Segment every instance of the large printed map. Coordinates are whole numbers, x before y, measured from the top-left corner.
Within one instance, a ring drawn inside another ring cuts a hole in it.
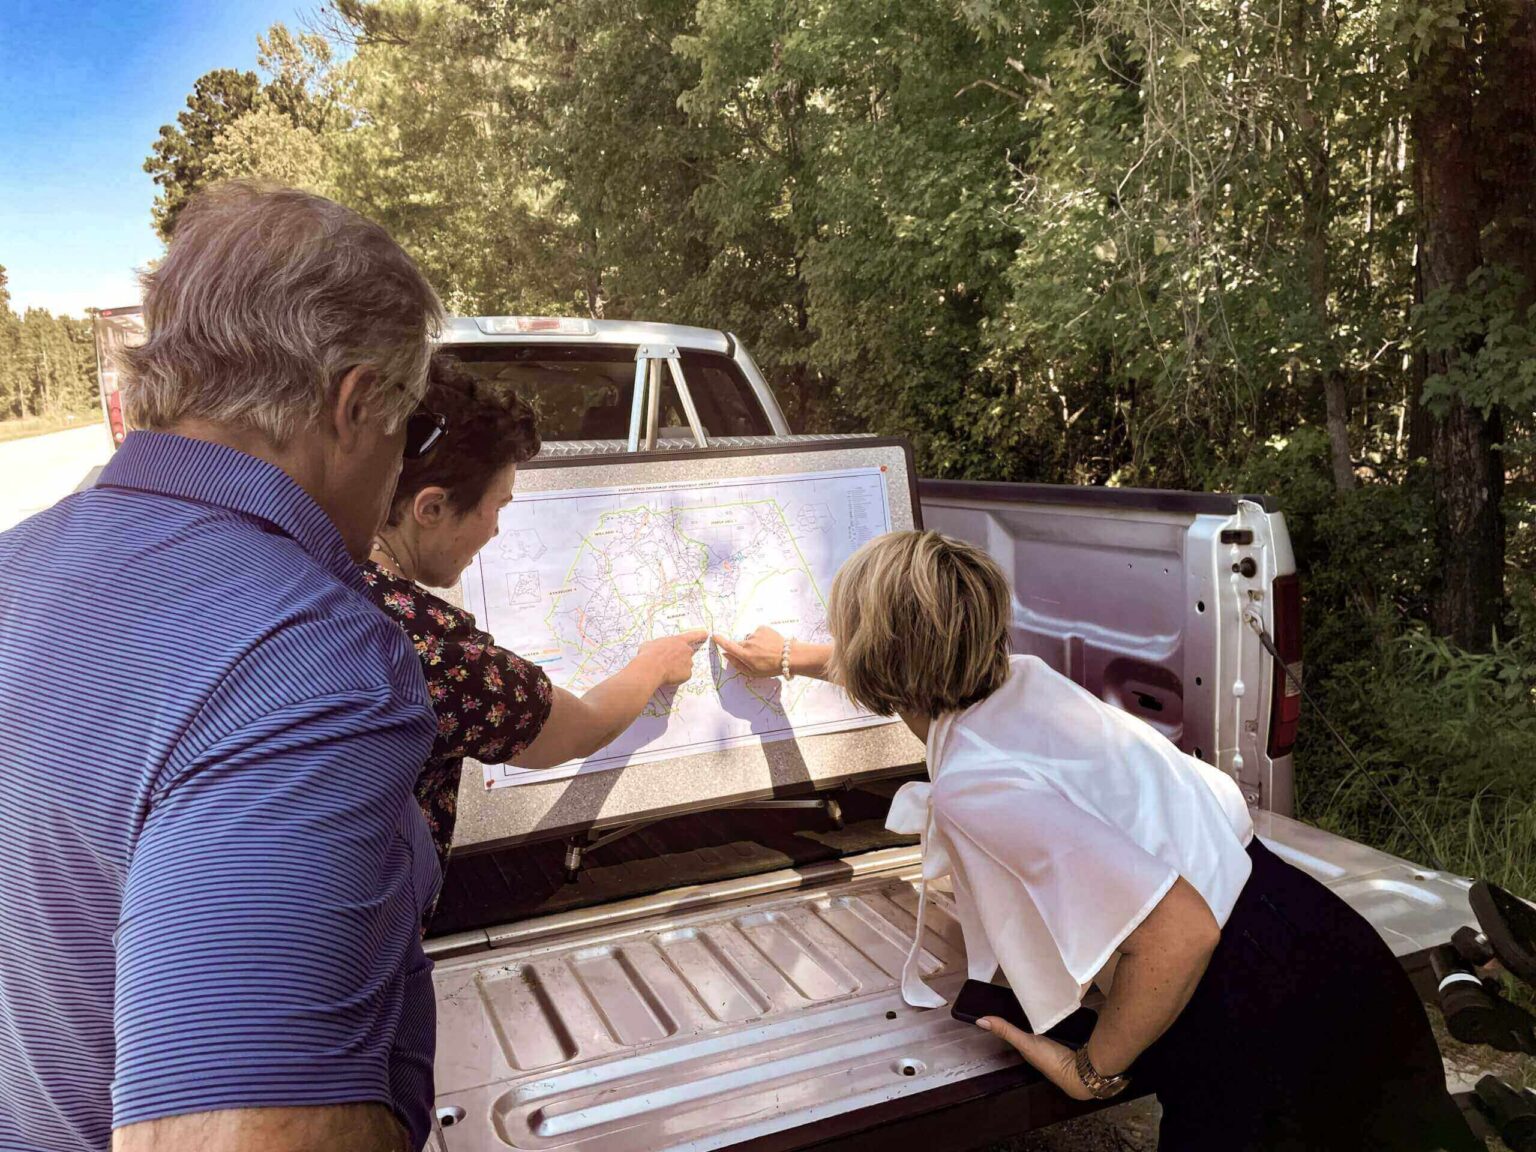
[[[891,519],[882,469],[873,468],[633,487],[520,493],[501,515],[500,532],[464,576],[465,604],[498,643],[541,665],[555,683],[579,695],[621,669],[647,639],[698,628],[738,638],[761,624],[802,640],[826,641],[826,600],[837,568],[863,543],[891,529]],[[690,682],[654,696],[642,718],[614,743],[587,760],[535,773],[508,766],[485,766],[488,789],[739,745],[851,728],[884,722],[854,706],[838,688],[814,680],[745,679],[727,665],[712,642],[699,650]]]

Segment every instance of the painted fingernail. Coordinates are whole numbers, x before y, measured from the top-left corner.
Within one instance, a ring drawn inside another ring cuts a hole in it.
[[[978,1019],[975,1023],[978,1027],[989,1032],[992,1030],[990,1020],[989,1018]]]

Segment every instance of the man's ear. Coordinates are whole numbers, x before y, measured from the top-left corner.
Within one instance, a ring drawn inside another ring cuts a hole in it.
[[[365,425],[376,422],[378,407],[378,378],[371,366],[359,365],[348,370],[341,378],[332,401],[330,412],[330,425],[342,452],[351,452],[357,448],[360,434]]]
[[[424,527],[434,527],[444,522],[452,514],[447,491],[440,486],[427,486],[420,490],[412,500],[411,510],[416,522]]]

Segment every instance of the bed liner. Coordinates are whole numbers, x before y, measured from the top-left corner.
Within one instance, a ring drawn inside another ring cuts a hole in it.
[[[801,1149],[907,1124],[935,1127],[934,1113],[983,1092],[998,1118],[1023,1109],[1031,1127],[1080,1111],[1023,1067],[1011,1048],[943,1012],[909,1008],[900,998],[899,975],[915,921],[919,856],[913,847],[895,847],[827,863],[665,892],[439,941],[437,981],[439,1010],[438,1105],[453,1122],[436,1137],[443,1152],[579,1148],[591,1152],[737,1147]],[[1397,954],[1409,963],[1471,918],[1463,882],[1279,816],[1256,812],[1258,831],[1277,853],[1316,876],[1369,918]],[[964,978],[963,943],[946,894],[937,893],[924,942],[923,971],[941,992],[952,996]],[[954,1147],[972,1146],[979,1130],[953,1131]]]

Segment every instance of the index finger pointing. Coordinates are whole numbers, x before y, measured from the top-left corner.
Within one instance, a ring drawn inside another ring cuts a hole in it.
[[[728,657],[738,661],[745,659],[745,654],[740,646],[722,635],[717,633],[712,636],[714,642]]]

